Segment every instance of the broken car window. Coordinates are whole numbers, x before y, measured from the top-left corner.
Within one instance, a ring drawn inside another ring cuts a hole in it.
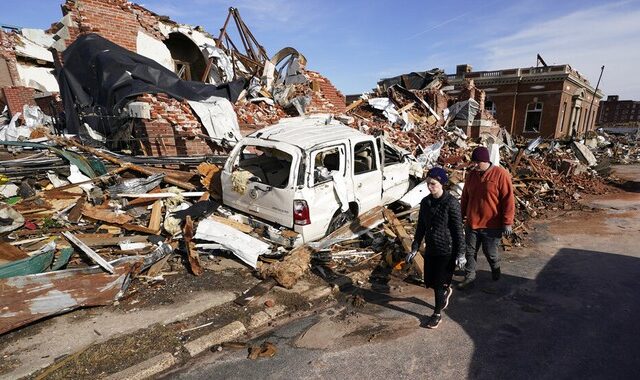
[[[357,143],[354,147],[354,174],[359,174],[364,173],[375,170],[377,167],[376,163],[373,142],[368,141]]]
[[[331,172],[333,171],[341,173],[341,162],[343,162],[343,155],[338,147],[334,147],[313,153],[313,161],[314,185],[320,184],[332,180],[332,176]]]
[[[291,169],[292,157],[290,154],[274,148],[258,146],[246,146],[241,153],[238,165],[238,169],[247,171],[254,175],[254,180],[277,188],[284,188],[289,184],[289,180]]]

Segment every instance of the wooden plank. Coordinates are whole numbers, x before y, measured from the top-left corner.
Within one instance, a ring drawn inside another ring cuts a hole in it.
[[[162,220],[162,201],[158,200],[153,203],[153,204],[149,222],[148,229],[156,231],[160,231]]]
[[[92,219],[108,223],[121,225],[130,222],[134,219],[130,215],[124,214],[117,214],[109,210],[99,208],[88,205],[85,205],[82,212],[83,215]]]
[[[209,218],[221,223],[232,227],[244,233],[249,233],[253,231],[253,229],[251,226],[223,217],[215,215],[213,215],[209,217]]]
[[[131,243],[148,242],[148,237],[140,235],[120,236],[113,236],[112,234],[104,233],[97,233],[95,234],[76,234],[75,236],[88,246],[92,248],[110,246],[116,246],[122,243],[128,242]]]
[[[357,107],[363,103],[364,101],[363,99],[359,99],[349,104],[345,109],[345,113],[346,113]]]
[[[130,257],[112,262],[114,269],[114,274],[105,273],[98,265],[88,268],[63,270],[4,279],[0,279],[0,298],[3,304],[0,319],[0,334],[49,316],[58,314],[82,307],[104,305],[118,299],[128,286],[131,272],[135,270],[144,259],[137,257]]]
[[[114,273],[114,267],[110,264],[94,251],[71,233],[66,231],[62,233],[65,238],[88,256],[95,262],[107,271],[112,274]]]
[[[183,230],[183,236],[187,251],[188,259],[192,273],[197,276],[202,275],[203,271],[199,258],[199,255],[196,249],[192,240],[193,238],[193,222],[190,216],[186,216],[185,223]]]
[[[412,240],[413,240],[406,231],[404,227],[400,221],[392,211],[388,209],[384,209],[383,213],[384,213],[385,218],[388,222],[390,227],[400,241],[401,244],[406,254],[411,252]],[[422,276],[424,275],[424,259],[420,253],[419,253],[414,256],[413,264]]]
[[[72,223],[78,223],[82,215],[82,211],[83,211],[86,200],[86,196],[82,196],[69,212],[67,215],[67,220]]]
[[[399,114],[403,114],[401,113],[407,111],[410,109],[415,105],[415,102],[411,102],[401,108],[397,111]]]
[[[147,273],[147,276],[153,277],[157,275],[161,272],[168,261],[170,259],[171,255],[166,255],[161,259],[150,267]]]
[[[337,243],[355,238],[378,226],[384,222],[384,218],[382,212],[383,208],[382,206],[378,206],[361,215],[354,221],[339,228],[330,234],[315,243],[311,243],[311,246],[316,249],[323,249]]]
[[[17,231],[12,232],[10,235],[13,237],[21,237],[33,235],[39,235],[48,234],[50,235],[60,233],[64,231],[79,231],[90,230],[96,227],[93,225],[88,225],[84,226],[71,226],[63,228],[38,229],[34,230],[29,230],[25,229]]]
[[[241,306],[246,306],[256,299],[264,295],[275,286],[277,282],[273,278],[269,278],[260,282],[250,289],[234,300],[235,303]]]
[[[0,263],[5,262],[9,262],[29,257],[29,255],[25,252],[11,244],[0,242]]]

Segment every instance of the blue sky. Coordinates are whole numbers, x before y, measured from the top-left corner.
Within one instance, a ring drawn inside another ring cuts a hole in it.
[[[617,1],[531,0],[518,1],[498,0],[476,1],[345,1],[326,0],[322,1],[247,0],[235,1],[207,0],[141,0],[137,2],[156,13],[169,16],[177,22],[202,26],[215,36],[223,23],[229,6],[237,7],[245,22],[270,55],[287,46],[295,47],[307,57],[309,68],[325,75],[345,94],[358,93],[372,89],[379,79],[412,71],[420,71],[438,67],[449,73],[454,72],[456,64],[469,63],[475,71],[534,66],[539,52],[548,64],[569,64],[583,74],[595,87],[602,64],[606,66],[600,87],[605,94],[619,94],[622,99],[640,100],[640,75],[636,75],[640,54],[640,0]],[[0,5],[0,22],[25,27],[46,28],[61,17],[60,5],[63,0],[1,0]]]

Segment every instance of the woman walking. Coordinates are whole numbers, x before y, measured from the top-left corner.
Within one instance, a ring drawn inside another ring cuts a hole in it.
[[[444,191],[443,186],[447,184],[448,178],[445,170],[437,166],[428,171],[426,181],[431,194],[427,196],[421,201],[418,221],[412,247],[412,251],[407,257],[406,261],[410,263],[419,249],[424,239],[425,243],[425,255],[424,274],[426,287],[434,289],[435,297],[435,306],[434,313],[427,322],[426,327],[432,329],[436,329],[441,320],[441,313],[447,306],[452,293],[451,280],[456,266],[464,266],[465,254],[465,245],[460,204],[452,195]]]

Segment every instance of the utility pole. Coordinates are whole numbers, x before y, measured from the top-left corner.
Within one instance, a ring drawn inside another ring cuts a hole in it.
[[[591,102],[588,110],[587,117],[587,129],[591,128],[590,127],[591,119],[591,113],[592,107],[598,90],[599,84],[605,67],[604,64],[601,68],[601,72],[598,79],[596,87],[592,96]]]

